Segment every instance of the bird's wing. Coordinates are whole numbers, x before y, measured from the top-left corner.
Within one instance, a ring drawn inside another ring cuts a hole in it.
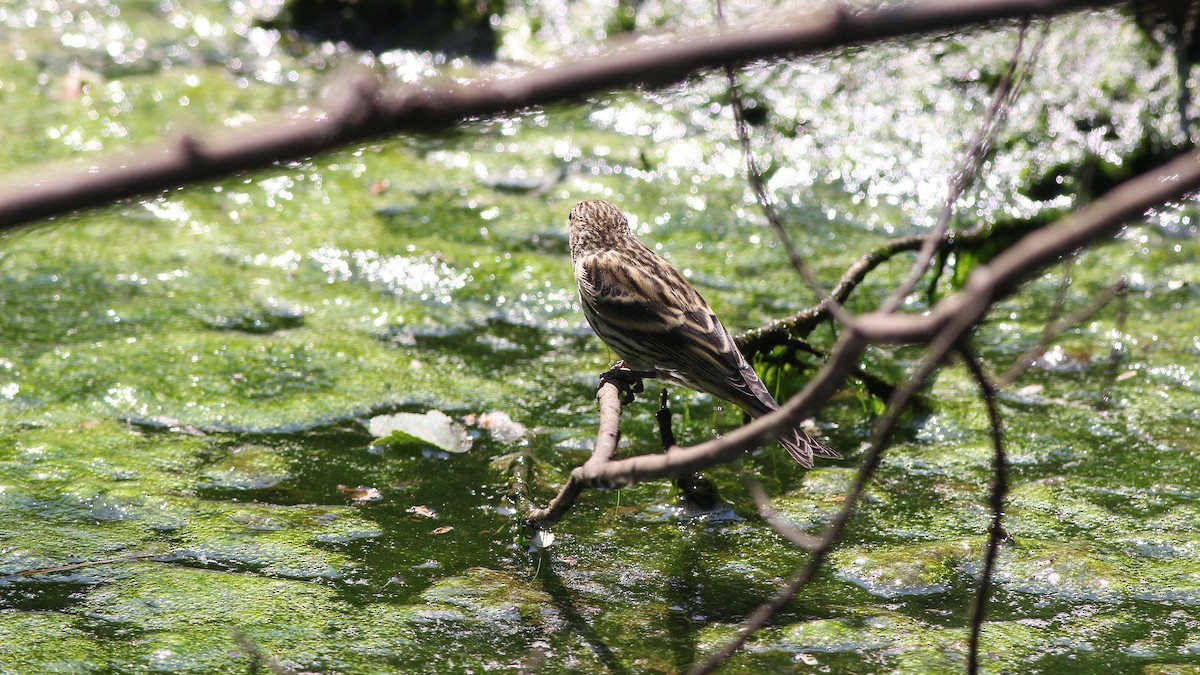
[[[576,276],[582,301],[595,316],[613,329],[651,334],[669,332],[684,322],[684,316],[677,303],[671,301],[668,288],[658,279],[646,274],[632,274],[619,267],[621,261],[615,256],[599,254],[584,258],[577,262]],[[607,341],[606,330],[594,326]]]
[[[581,299],[587,305],[589,322],[605,342],[636,369],[652,368],[672,375],[685,385],[735,403],[756,416],[778,406],[738,349],[732,337],[700,295],[676,270],[655,256],[653,262],[639,261],[654,266],[637,273],[615,267],[623,262],[615,256],[595,255],[580,260],[577,272]],[[637,355],[652,355],[653,363]]]

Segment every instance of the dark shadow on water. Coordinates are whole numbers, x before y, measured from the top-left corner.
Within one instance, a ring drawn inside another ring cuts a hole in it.
[[[574,593],[566,587],[554,566],[550,554],[544,549],[537,554],[540,558],[536,563],[541,567],[537,578],[541,581],[543,590],[551,597],[555,607],[560,613],[568,628],[579,636],[589,647],[606,669],[613,673],[629,673],[629,669],[622,664],[600,635],[598,635],[589,621],[574,603]]]
[[[441,0],[427,0],[417,3],[376,0],[351,1],[345,0],[323,1],[290,2],[280,21],[266,23],[274,27],[294,30],[300,36],[313,42],[342,41],[356,48],[380,52],[400,48],[416,51],[440,52],[451,57],[464,56],[483,62],[495,60],[498,38],[491,22],[491,14],[487,3],[466,3]]]

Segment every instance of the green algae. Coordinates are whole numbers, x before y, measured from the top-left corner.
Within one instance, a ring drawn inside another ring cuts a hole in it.
[[[585,457],[595,426],[594,376],[612,362],[577,312],[562,223],[581,198],[612,198],[630,213],[637,233],[683,270],[733,330],[749,329],[812,303],[746,192],[720,77],[706,75],[659,93],[628,92],[470,125],[447,137],[389,139],[64,218],[0,240],[0,671],[241,671],[272,665],[313,672],[536,670],[547,672],[677,672],[718,647],[806,556],[761,523],[739,472],[761,479],[785,520],[815,535],[841,507],[878,404],[859,388],[837,393],[817,417],[820,430],[848,459],[801,472],[774,446],[712,473],[728,508],[690,514],[666,483],[588,494],[558,527],[550,550],[528,553],[517,522],[526,497],[543,503]],[[1000,372],[1039,338],[1064,274],[1073,279],[1063,301],[1072,310],[1125,274],[1130,293],[1055,341],[1046,356],[1000,398],[1012,473],[994,594],[982,640],[985,672],[1184,672],[1200,660],[1195,415],[1200,406],[1195,207],[1189,203],[1130,225],[1116,240],[1034,280],[988,315],[974,339],[989,368]],[[752,132],[792,235],[828,285],[861,253],[897,233],[920,232],[940,206],[947,174],[1013,44],[1013,32],[1002,27],[961,36],[905,41],[748,69],[743,80],[763,111]],[[982,563],[992,459],[985,411],[966,372],[951,364],[924,393],[924,407],[905,418],[840,547],[808,588],[728,666],[729,673],[821,666],[841,672],[960,672],[965,658],[966,614]],[[0,64],[8,174],[51,160],[79,163],[211,125],[243,126],[293,104],[311,106],[351,52],[278,42],[246,9],[189,2],[98,4],[111,28],[108,44],[82,28],[100,9],[59,13],[45,4],[4,15],[8,55]],[[1054,180],[1090,165],[1112,181],[1124,156],[1173,138],[1171,69],[1118,14],[1085,14],[1056,21],[1022,114],[1014,115],[978,188],[962,202],[963,227],[1047,216],[1098,185]],[[501,57],[551,61],[617,27],[684,31],[708,21],[708,7],[647,2],[631,8],[515,4],[501,22]],[[470,429],[471,450],[452,455],[421,444],[375,445],[366,424],[374,414],[443,412]],[[699,441],[740,424],[741,414],[672,388],[678,438]],[[653,387],[624,414],[622,454],[657,451]],[[848,302],[853,310],[870,310],[906,271],[907,257],[883,265]],[[872,350],[863,366],[894,380],[913,362],[912,350]],[[481,412],[502,411],[529,431],[508,441],[471,424]],[[391,52],[375,64],[404,74],[408,56]],[[821,326],[811,339],[827,346],[832,332]],[[459,62],[444,72],[487,73]]]

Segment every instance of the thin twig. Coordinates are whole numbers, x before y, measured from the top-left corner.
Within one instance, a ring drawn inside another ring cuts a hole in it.
[[[610,381],[605,381],[598,390],[596,396],[599,403],[600,415],[600,422],[593,452],[585,464],[575,470],[553,500],[544,509],[533,509],[526,518],[526,522],[532,529],[547,530],[559,521],[572,507],[583,490],[589,486],[580,480],[577,474],[588,471],[612,461],[615,454],[620,435],[621,395],[617,385]]]
[[[825,300],[814,306],[805,309],[788,318],[773,321],[757,328],[746,331],[736,338],[740,350],[746,355],[768,351],[776,346],[784,344],[794,335],[804,337],[828,316]],[[920,249],[931,235],[911,235],[889,240],[864,254],[850,265],[830,292],[831,298],[844,305],[851,292],[863,282],[868,274],[900,253]],[[981,228],[955,235],[952,241],[946,243],[941,250],[970,249],[986,242],[992,232]]]
[[[882,305],[880,311],[886,313],[894,312],[900,307],[922,278],[944,240],[955,211],[955,206],[967,187],[973,183],[1005,116],[1002,110],[1008,110],[1006,106],[1024,46],[1028,23],[1027,19],[1019,29],[1017,42],[1004,74],[993,95],[983,120],[949,181],[946,198],[933,231],[927,236],[908,277]]]
[[[787,401],[780,409],[762,416],[750,423],[732,430],[725,436],[662,454],[640,455],[598,464],[577,467],[571,474],[586,487],[614,488],[646,481],[677,477],[686,473],[692,473],[730,462],[744,455],[747,451],[776,442],[781,435],[795,428],[798,423],[809,416],[838,389],[853,370],[865,346],[853,331],[846,331],[832,350],[828,361],[803,389]]]
[[[1114,234],[1127,222],[1142,217],[1147,209],[1180,197],[1200,187],[1200,151],[1192,150],[1182,153],[1164,164],[1118,185],[1100,198],[1050,226],[1039,229],[1025,236],[987,263],[975,268],[961,291],[940,301],[931,311],[923,315],[871,313],[856,317],[856,327],[868,342],[894,344],[925,342],[956,314],[982,294],[998,299],[1011,293],[1033,274],[1056,262],[1076,255],[1091,243]]]
[[[1127,280],[1123,277],[1108,286],[1086,306],[1065,317],[1056,320],[1047,325],[1037,343],[1020,355],[1003,375],[996,380],[996,387],[1002,389],[1007,388],[1020,378],[1045,351],[1051,342],[1067,330],[1086,321],[1106,306],[1117,295],[1125,289]]]
[[[822,545],[822,540],[796,527],[785,520],[773,506],[769,496],[760,482],[743,472],[741,476],[743,482],[755,503],[756,509],[765,522],[778,534],[798,548],[810,551],[816,550]]]
[[[975,303],[979,316],[964,315],[945,327],[919,367],[903,388],[894,392],[887,409],[888,413],[880,420],[856,482],[848,493],[834,521],[816,547],[796,543],[814,552],[807,564],[795,573],[789,583],[750,617],[737,637],[703,663],[693,668],[692,672],[709,672],[742,647],[749,638],[782,610],[815,573],[835,544],[849,520],[866,484],[878,466],[893,429],[912,397],[939,365],[954,343],[970,329],[990,304],[988,298]],[[882,313],[894,312],[923,275],[948,227],[954,204],[974,176],[973,168],[984,152],[985,131],[991,127],[1000,103],[1006,97],[1024,41],[1025,26],[1022,27],[1018,43],[1004,80],[998,90],[983,126],[973,144],[968,157],[981,156],[957,171],[950,187],[946,207],[935,231],[926,238],[909,280],[881,308]],[[767,197],[755,164],[744,122],[741,117],[733,68],[726,68],[749,176],[770,223],[787,249],[797,271],[821,298],[820,286],[806,274],[807,270],[788,239]],[[841,316],[843,308],[834,301],[827,307],[842,325],[852,327],[851,322]],[[756,501],[767,496],[759,488]],[[784,537],[790,533],[788,529],[782,529]]]
[[[23,571],[0,577],[0,581],[12,581],[18,579],[97,566],[108,565],[152,559],[163,558],[172,555],[172,552],[160,553],[133,554],[129,555],[75,563]]]
[[[830,292],[829,296],[813,307],[801,311],[789,318],[778,320],[739,335],[737,341],[740,350],[747,355],[767,351],[774,347],[786,343],[792,334],[804,336],[828,316],[827,304],[831,301],[844,304],[849,295],[866,277],[870,272],[899,253],[919,248],[925,239],[925,235],[911,235],[890,240],[861,256],[850,266]]]
[[[996,388],[987,376],[979,359],[965,339],[959,346],[958,350],[970,372],[978,384],[987,409],[994,452],[994,478],[988,501],[993,515],[988,530],[987,546],[979,585],[972,605],[970,619],[970,635],[968,643],[968,674],[975,675],[978,671],[979,644],[989,594],[1000,542],[1004,538],[1003,521],[1004,498],[1008,490],[1007,473],[1007,460],[1003,440],[1003,429],[996,398]]]
[[[680,489],[683,498],[689,509],[700,512],[708,511],[717,507],[721,500],[715,484],[700,472],[680,475],[676,480],[676,486]],[[663,452],[668,453],[679,450],[672,427],[672,418],[666,386],[660,390],[660,406],[656,412],[656,416]]]
[[[992,299],[986,296],[979,296],[963,311],[955,315],[936,335],[925,355],[912,374],[888,402],[886,412],[877,422],[855,481],[847,493],[838,512],[822,534],[820,547],[815,550],[805,565],[797,569],[785,584],[767,601],[748,617],[737,636],[703,662],[694,665],[690,673],[710,673],[730,656],[742,648],[748,639],[778,614],[816,573],[844,531],[865,488],[877,469],[895,427],[909,402],[950,352],[956,343],[985,313]],[[845,332],[840,340],[853,339],[853,330]]]
[[[756,199],[776,238],[783,246],[794,269],[816,298],[821,299],[821,304],[826,312],[832,315],[842,326],[849,326],[853,319],[841,306],[834,296],[826,292],[816,275],[807,265],[792,241],[770,196],[764,181],[751,144],[735,68],[731,65],[725,65],[725,71],[737,135],[742,149],[748,180],[755,194]],[[717,5],[718,20],[723,28],[722,4],[718,0]]]

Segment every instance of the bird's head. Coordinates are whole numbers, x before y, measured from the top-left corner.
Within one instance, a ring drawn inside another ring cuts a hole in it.
[[[572,259],[611,249],[627,243],[634,238],[630,230],[628,220],[621,210],[610,202],[601,200],[579,202],[572,210],[569,217],[569,242]]]

